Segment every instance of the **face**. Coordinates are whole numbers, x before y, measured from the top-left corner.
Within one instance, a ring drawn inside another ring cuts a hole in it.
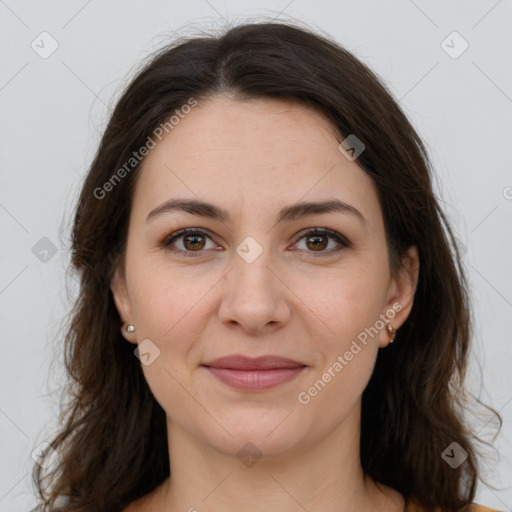
[[[411,308],[417,273],[417,254],[412,247],[396,277],[390,271],[384,226],[376,188],[370,177],[338,149],[341,140],[328,120],[310,108],[272,100],[237,100],[219,96],[199,103],[147,156],[134,192],[123,274],[117,271],[111,286],[121,319],[136,326],[136,332],[124,335],[130,342],[142,344],[144,374],[154,395],[167,414],[168,425],[223,453],[233,455],[248,441],[265,454],[277,455],[313,446],[357,413],[362,393],[371,375],[378,350],[388,344],[385,322],[399,329]],[[224,362],[216,369],[205,365],[226,356],[277,356],[294,362],[276,362],[273,369],[234,369]],[[173,200],[201,201],[213,207],[180,207]],[[326,203],[325,207],[295,208],[301,203]]]

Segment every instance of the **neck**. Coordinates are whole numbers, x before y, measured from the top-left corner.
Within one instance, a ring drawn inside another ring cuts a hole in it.
[[[251,512],[267,512],[274,509],[283,512],[301,512],[315,510],[334,512],[349,510],[353,512],[376,510],[402,511],[404,505],[402,496],[394,490],[377,485],[363,473],[359,457],[360,403],[339,427],[312,446],[295,447],[283,454],[262,457],[258,460],[246,458],[242,460],[231,454],[222,452],[192,436],[178,425],[168,422],[168,431],[171,477],[162,486],[158,498],[159,505],[154,509],[164,512],[178,511],[200,512],[210,510],[225,512],[250,508]]]

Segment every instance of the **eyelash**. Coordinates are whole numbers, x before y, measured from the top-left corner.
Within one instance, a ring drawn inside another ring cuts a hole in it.
[[[307,251],[315,257],[320,257],[336,253],[345,248],[349,248],[352,246],[351,242],[338,232],[327,228],[312,228],[303,233],[294,243],[294,245],[304,238],[316,235],[325,235],[335,240],[339,245],[338,247],[325,251]],[[188,251],[172,247],[173,242],[185,235],[201,235],[211,239],[210,235],[206,232],[200,229],[192,228],[184,228],[173,233],[165,238],[160,244],[172,252],[181,254],[187,257],[198,257],[205,250],[193,251]]]

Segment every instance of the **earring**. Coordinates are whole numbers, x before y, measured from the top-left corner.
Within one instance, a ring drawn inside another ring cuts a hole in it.
[[[396,336],[396,330],[389,322],[386,326],[386,330],[389,336],[389,343],[393,343],[394,340]]]
[[[135,330],[135,326],[132,324],[128,324],[125,329],[125,332],[130,334],[134,332]]]

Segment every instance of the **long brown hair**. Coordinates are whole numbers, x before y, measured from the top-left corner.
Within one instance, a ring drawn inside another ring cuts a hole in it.
[[[127,169],[126,162],[148,141],[148,137],[178,109],[189,102],[228,92],[236,98],[274,98],[305,103],[327,116],[343,138],[353,133],[366,147],[356,162],[372,177],[378,189],[393,269],[398,270],[401,256],[411,246],[417,246],[421,265],[414,307],[392,346],[379,352],[373,374],[362,396],[361,461],[365,474],[411,498],[431,512],[436,506],[449,512],[464,509],[474,498],[479,474],[474,440],[464,418],[469,396],[464,387],[470,337],[470,315],[467,285],[452,231],[432,191],[432,169],[423,143],[396,102],[377,76],[349,52],[332,41],[309,30],[282,23],[251,23],[233,27],[220,36],[181,39],[153,55],[129,84],[115,107],[81,191],[72,230],[72,268],[79,274],[80,288],[65,337],[65,364],[70,377],[68,399],[62,409],[62,429],[50,444],[59,454],[58,464],[46,471],[36,464],[34,473],[43,511],[116,512],[161,484],[170,475],[165,413],[150,391],[132,347],[120,334],[121,322],[109,287],[113,272],[124,253],[132,197],[140,164]],[[467,452],[467,460],[454,469],[440,454],[454,442]]]

